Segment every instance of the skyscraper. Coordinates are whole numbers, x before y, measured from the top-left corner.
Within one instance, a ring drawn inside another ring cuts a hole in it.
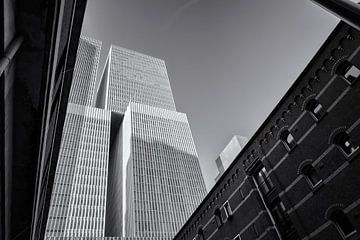
[[[101,49],[101,42],[97,40],[82,36],[79,42],[79,48],[78,46],[77,56],[71,89],[70,91],[69,102],[86,106],[92,106],[94,101],[95,87],[98,67]]]
[[[205,189],[195,148],[187,118],[185,114],[173,111],[130,102],[126,112],[122,126],[127,141],[122,144],[129,146],[122,149],[129,151],[123,153],[123,166],[126,171],[123,178],[126,185],[126,199],[123,205],[125,212],[124,219],[126,236],[133,237],[172,237],[191,214],[205,195]]]
[[[111,154],[109,162],[112,173],[109,177],[108,201],[107,208],[112,209],[107,220],[107,236],[146,237],[171,238],[177,231],[205,195],[206,191],[186,114],[177,112],[174,101],[164,60],[152,57],[112,45],[110,50],[99,88],[97,100],[97,105],[121,116],[118,125],[116,139],[110,150]],[[113,178],[122,176],[122,181]]]
[[[105,67],[102,74],[100,86],[98,91],[97,102],[98,107],[122,114],[126,111],[129,102],[135,102],[156,107],[177,111],[175,105],[167,72],[164,60],[148,56],[137,52],[112,45],[110,49]]]
[[[106,191],[109,152],[110,130],[110,112],[102,109],[98,109],[91,107],[94,97],[94,91],[101,46],[100,41],[82,37],[80,40],[75,67],[72,87],[71,88],[58,161],[51,198],[49,214],[45,233],[45,237],[103,237],[105,228]]]
[[[201,173],[197,155],[186,115],[176,111],[175,105],[164,61],[129,50],[114,46],[111,47],[95,98],[96,75],[101,42],[83,37],[79,46],[62,141],[50,205],[50,209],[45,236],[49,238],[54,237],[138,237],[162,239],[170,239],[195,209],[206,193],[204,181]],[[99,108],[93,108],[94,103]]]
[[[242,136],[236,135],[234,135],[230,141],[223,150],[215,161],[219,172],[220,173],[216,176],[215,181],[219,181],[218,180],[230,165],[235,159],[242,149],[246,144],[248,140],[247,138]]]

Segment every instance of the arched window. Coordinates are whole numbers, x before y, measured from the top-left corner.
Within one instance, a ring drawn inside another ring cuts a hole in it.
[[[313,99],[310,99],[306,105],[305,109],[309,112],[310,112],[311,116],[317,121],[318,121],[324,116],[325,112],[322,106],[317,100]]]
[[[342,237],[346,238],[356,233],[356,230],[354,226],[349,219],[342,210],[336,210],[331,214],[330,219],[335,225],[342,236]]]
[[[344,132],[341,132],[337,134],[334,139],[334,143],[338,146],[347,157],[349,157],[359,149],[359,146],[352,142],[349,135],[348,134]]]
[[[310,164],[309,164],[305,166],[304,166],[301,173],[304,175],[310,186],[313,188],[315,187],[322,182],[322,181],[315,168]]]
[[[214,212],[215,218],[216,223],[218,228],[222,226],[223,222],[221,216],[221,212],[219,208],[216,208]]]
[[[360,69],[348,61],[344,61],[344,62],[340,64],[337,68],[336,73],[339,75],[343,76],[347,82],[351,85],[355,83],[355,82],[360,76]]]
[[[286,130],[282,132],[280,136],[280,139],[288,151],[292,150],[296,145],[296,142],[292,134],[287,130]]]

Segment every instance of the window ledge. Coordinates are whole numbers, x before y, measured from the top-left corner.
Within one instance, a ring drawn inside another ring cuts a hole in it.
[[[346,156],[348,161],[351,162],[360,152],[360,147],[358,146],[356,150],[351,154]]]
[[[353,232],[348,235],[344,237],[343,238],[347,240],[358,240],[360,236],[360,233],[356,231]]]
[[[312,192],[315,193],[316,192],[325,185],[323,181],[322,180],[320,181],[314,186],[312,186]]]

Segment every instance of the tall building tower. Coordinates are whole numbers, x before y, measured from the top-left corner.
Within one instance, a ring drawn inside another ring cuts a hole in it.
[[[112,45],[110,49],[105,67],[102,76],[97,98],[97,106],[104,109],[119,113],[124,114],[130,101],[161,108],[176,111],[175,105],[167,72],[164,60],[145,55],[137,52]]]
[[[118,123],[112,122],[112,135],[116,135],[110,150],[109,173],[109,186],[108,190],[106,236],[145,237],[165,238],[170,239],[178,230],[195,209],[206,193],[205,185],[201,172],[198,159],[186,114],[177,112],[174,101],[164,61],[129,50],[118,47],[112,46],[110,50],[99,88],[97,100],[97,105],[113,112],[113,116],[117,115]],[[122,182],[118,179],[122,175]]]
[[[103,237],[105,232],[105,220],[106,196],[110,133],[110,123],[111,117],[110,112],[102,109],[97,109],[90,106],[94,99],[94,93],[101,43],[98,41],[82,37],[80,40],[75,67],[73,81],[70,93],[68,106],[65,120],[64,127],[50,204],[50,208],[45,233],[45,238],[58,237]]]
[[[230,165],[241,151],[248,141],[246,137],[235,135],[226,146],[215,161],[219,172],[215,179],[216,183],[218,180]]]
[[[94,101],[95,87],[98,67],[101,49],[101,42],[97,40],[82,36],[80,39],[77,53],[77,57],[74,71],[73,76],[73,80],[70,92],[69,99],[70,103],[78,104],[86,106],[90,106],[94,105]]]

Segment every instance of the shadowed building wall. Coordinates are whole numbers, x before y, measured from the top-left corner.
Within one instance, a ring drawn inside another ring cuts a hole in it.
[[[360,191],[358,187],[360,166],[360,90],[360,33],[356,30],[343,22],[340,22],[311,61],[278,104],[216,184],[187,222],[173,239],[232,239],[236,240],[269,239],[285,239],[289,240],[304,239],[358,239],[360,235],[360,222],[359,218],[360,204]]]

